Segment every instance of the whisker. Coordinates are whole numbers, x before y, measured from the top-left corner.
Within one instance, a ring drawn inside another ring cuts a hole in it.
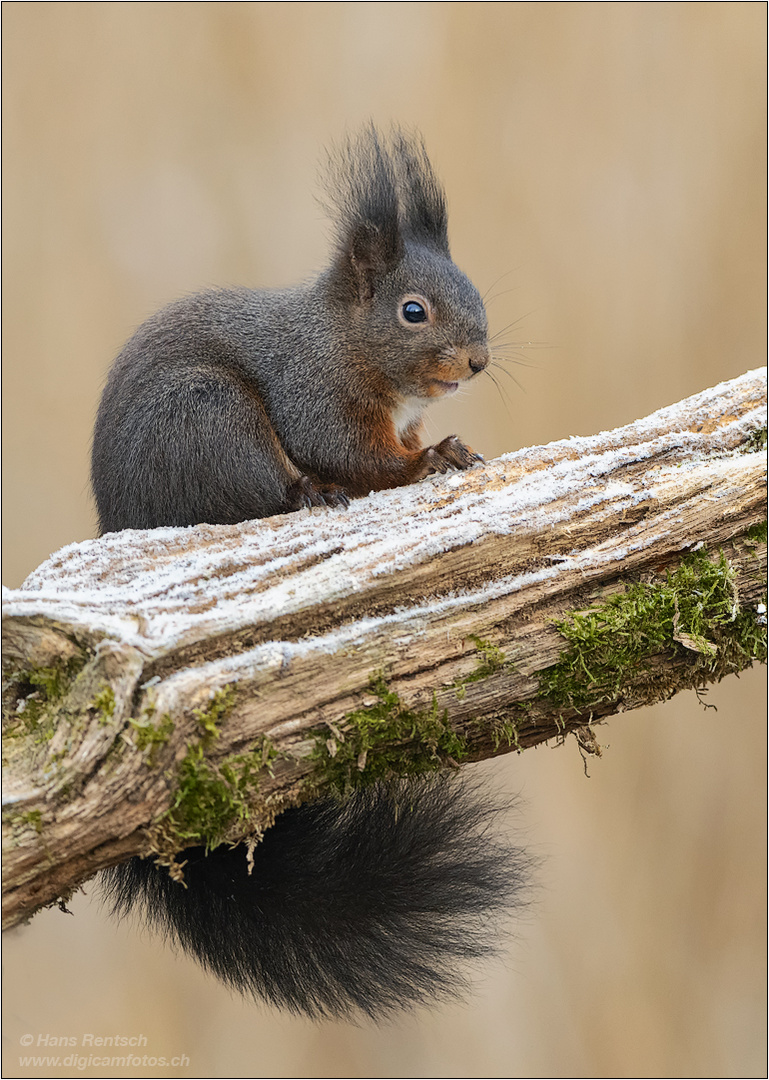
[[[512,342],[498,343],[494,342],[494,350],[503,349],[517,349],[521,350],[536,349],[554,349],[559,347],[545,342]]]
[[[500,385],[490,370],[487,368],[485,373],[489,376],[499,395],[500,399],[511,422],[513,422],[513,417],[508,399],[506,398]]]
[[[517,378],[515,377],[513,373],[509,371],[498,363],[492,361],[492,364],[499,372],[504,374],[513,381],[522,392],[525,392],[524,388]]]
[[[481,299],[485,303],[487,296],[496,285],[505,278],[516,272],[520,269],[520,267],[516,267],[511,270],[501,275],[496,279],[492,283],[484,293]]]
[[[487,299],[483,297],[483,304],[487,307],[493,302],[500,297],[507,294],[520,291],[520,286],[515,286],[496,293]]]
[[[494,342],[499,336],[511,328],[517,325],[534,313],[534,308],[530,311],[520,316],[516,319],[509,323],[489,338],[489,342]]]
[[[491,354],[492,359],[501,370],[506,370],[502,365],[511,364],[531,369],[539,370],[542,367],[540,362],[529,361],[529,359],[523,356],[509,355],[500,355],[495,352]]]

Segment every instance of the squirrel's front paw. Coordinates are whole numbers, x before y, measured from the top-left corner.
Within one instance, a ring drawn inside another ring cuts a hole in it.
[[[437,473],[443,473],[453,470],[465,470],[484,461],[484,458],[465,445],[456,435],[450,435],[435,446],[427,448],[424,454],[424,461],[423,470],[420,478]]]
[[[291,511],[315,506],[342,507],[349,507],[349,499],[344,489],[335,484],[322,484],[306,475],[299,478],[289,489],[287,495],[287,509]]]

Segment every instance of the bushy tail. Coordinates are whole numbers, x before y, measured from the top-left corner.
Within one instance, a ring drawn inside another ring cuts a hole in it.
[[[490,804],[478,787],[452,776],[427,782],[374,787],[358,792],[344,804],[326,800],[284,812],[254,851],[254,868],[249,875],[245,847],[219,847],[206,855],[202,847],[186,850],[185,888],[150,860],[134,859],[105,873],[105,891],[117,914],[142,907],[147,920],[230,986],[262,997],[279,1006],[315,1017],[346,1016],[360,1010],[374,1018],[414,1004],[457,995],[466,989],[465,961],[495,952],[494,916],[522,902],[528,861],[524,854],[491,833],[493,820],[504,807]]]

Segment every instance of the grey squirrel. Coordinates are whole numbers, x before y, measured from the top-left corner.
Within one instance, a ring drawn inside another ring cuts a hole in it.
[[[278,291],[228,290],[206,292],[171,304],[140,326],[113,364],[99,409],[93,438],[92,479],[102,533],[129,528],[233,523],[319,505],[344,508],[351,497],[420,480],[431,473],[467,468],[482,459],[453,435],[428,448],[420,443],[424,407],[484,370],[489,362],[486,313],[479,293],[450,258],[445,198],[419,137],[396,129],[386,138],[371,125],[330,154],[326,176],[337,240],[330,265],[311,283]],[[135,858],[106,872],[106,890],[117,914],[141,907],[149,921],[231,986],[311,1016],[343,1016],[361,1010],[375,1017],[412,1004],[453,994],[462,986],[461,961],[491,951],[490,917],[520,900],[526,857],[489,833],[496,807],[462,780],[436,781],[397,781],[359,792],[343,803],[327,800],[285,811],[257,846],[250,874],[244,846],[183,851],[184,887],[151,860]]]

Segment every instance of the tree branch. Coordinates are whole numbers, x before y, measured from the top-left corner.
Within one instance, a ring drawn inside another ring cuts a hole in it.
[[[12,925],[69,892],[97,870],[136,854],[157,853],[179,874],[172,855],[190,844],[256,839],[286,805],[390,775],[424,771],[522,749],[574,731],[586,753],[599,750],[591,725],[609,715],[704,686],[765,656],[765,441],[765,370],[721,385],[617,431],[518,451],[476,469],[361,498],[346,513],[319,509],[240,525],[125,532],[63,548],[4,598],[6,780],[3,829],[6,879],[4,925]]]

